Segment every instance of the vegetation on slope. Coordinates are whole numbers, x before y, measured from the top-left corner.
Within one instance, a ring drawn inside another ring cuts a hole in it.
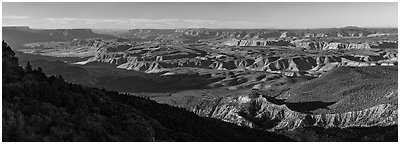
[[[322,102],[337,102],[336,106],[331,108],[330,112],[342,112],[362,110],[376,105],[388,103],[397,104],[397,83],[398,71],[397,67],[374,66],[376,67],[340,67],[322,75],[319,78],[301,83],[291,88],[288,92],[291,96],[285,101],[291,103],[299,103],[319,101]]]

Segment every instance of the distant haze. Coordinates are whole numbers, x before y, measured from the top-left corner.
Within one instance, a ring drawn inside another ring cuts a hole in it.
[[[2,19],[3,21],[2,26],[29,26],[32,28],[94,28],[98,29],[105,28],[127,29],[142,28],[252,28],[327,28],[348,26],[371,27],[397,27],[398,15],[398,7],[396,2],[352,3],[312,3],[308,2],[300,3],[289,2],[283,3],[274,3],[270,2],[258,3],[153,3],[79,3],[19,3],[3,2],[3,14]]]

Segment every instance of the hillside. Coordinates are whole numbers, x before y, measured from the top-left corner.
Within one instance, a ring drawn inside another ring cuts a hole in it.
[[[169,96],[154,98],[155,100],[173,105],[181,106],[202,116],[207,117],[217,118],[244,126],[272,131],[280,133],[299,141],[398,141],[398,98],[397,67],[383,66],[374,66],[370,67],[339,67],[316,78],[306,81],[295,78],[283,78],[272,80],[267,86],[268,88],[254,90],[229,90],[228,92],[218,93],[211,91],[193,92],[178,92]]]
[[[376,105],[389,103],[397,105],[397,97],[393,95],[397,94],[397,77],[398,79],[397,71],[398,71],[397,67],[339,67],[325,74],[318,78],[300,84],[295,86],[289,90],[286,102],[295,103],[303,103],[312,101],[329,102],[336,103],[328,110],[322,110],[331,113],[333,113],[362,110]]]
[[[268,132],[255,130],[209,118],[203,118],[182,108],[175,107],[163,104],[159,104],[151,100],[130,95],[126,95],[115,92],[86,87],[79,85],[68,83],[60,76],[53,76],[47,77],[40,68],[33,70],[29,64],[24,68],[18,66],[18,60],[9,46],[3,41],[2,46],[3,80],[2,78],[3,90],[3,117],[2,121],[3,125],[2,133],[3,141],[123,141],[293,141],[289,138]]]

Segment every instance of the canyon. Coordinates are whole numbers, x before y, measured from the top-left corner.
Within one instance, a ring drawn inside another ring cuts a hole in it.
[[[398,44],[397,28],[363,28],[351,26],[347,27],[324,29],[155,29],[133,29],[122,32],[108,33],[83,29],[71,30],[37,30],[26,27],[7,27],[3,32],[4,40],[13,45],[22,66],[29,62],[35,67],[41,67],[47,75],[62,75],[67,81],[88,86],[107,89],[148,98],[157,102],[183,108],[202,117],[213,118],[249,128],[285,135],[298,141],[390,141],[397,140],[398,111],[397,69],[398,61],[397,50]],[[342,132],[346,136],[339,136]]]

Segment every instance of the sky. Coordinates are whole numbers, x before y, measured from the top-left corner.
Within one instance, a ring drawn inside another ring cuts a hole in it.
[[[299,28],[326,28],[350,26],[369,27],[397,27],[398,17],[398,7],[396,2],[363,2],[351,3],[347,2],[341,3],[337,2],[329,3],[325,2],[321,3],[310,2],[296,3],[292,2],[278,3],[271,2],[233,3],[196,3],[192,2],[182,3],[173,2],[167,3],[141,3],[135,2],[127,3],[115,2],[93,3],[85,2],[63,3],[59,2],[49,3],[22,3],[2,2],[2,26],[29,26],[32,28],[44,28],[48,29],[61,28],[103,28],[122,29],[145,28],[220,28],[286,28],[290,29]]]

